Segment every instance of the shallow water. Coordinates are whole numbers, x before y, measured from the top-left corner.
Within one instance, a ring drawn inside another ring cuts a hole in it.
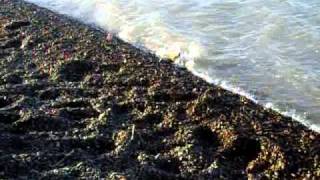
[[[144,47],[153,51],[161,57],[168,57],[173,58],[179,56],[177,63],[184,65],[194,73],[213,83],[218,84],[228,89],[251,98],[267,107],[271,107],[287,115],[291,116],[320,133],[320,0],[224,0],[163,0],[159,1],[153,0],[26,0],[36,4],[98,26],[115,33],[121,38],[138,46]]]

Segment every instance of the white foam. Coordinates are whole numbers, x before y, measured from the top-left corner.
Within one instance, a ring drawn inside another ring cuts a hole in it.
[[[292,109],[284,110],[271,102],[263,103],[259,102],[255,96],[246,92],[246,91],[227,82],[223,80],[215,79],[209,76],[207,72],[201,72],[196,69],[194,69],[192,63],[187,65],[187,67],[192,73],[201,78],[206,80],[208,82],[219,86],[227,90],[245,97],[249,99],[258,104],[262,105],[267,109],[271,109],[279,113],[284,116],[290,117],[312,130],[320,133],[320,126],[310,123],[310,119],[309,121],[307,118],[306,112],[304,115],[297,113],[295,109]]]

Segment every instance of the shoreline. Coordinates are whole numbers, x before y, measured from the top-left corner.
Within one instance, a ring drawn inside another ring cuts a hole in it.
[[[249,179],[269,178],[313,178],[320,177],[320,135],[299,123],[272,110],[266,109],[246,98],[208,83],[193,75],[184,68],[178,67],[168,61],[160,61],[156,56],[138,49],[114,37],[110,39],[106,33],[34,5],[18,0],[0,0],[0,15],[1,19],[0,42],[0,178],[50,178],[54,177],[63,178],[84,177],[88,178],[131,179],[198,179],[223,178],[227,179],[238,178]]]

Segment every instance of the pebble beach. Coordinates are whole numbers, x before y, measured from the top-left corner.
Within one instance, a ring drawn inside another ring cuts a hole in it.
[[[140,50],[107,32],[20,0],[0,0],[0,179],[74,179],[78,178],[101,179],[316,179],[320,178],[320,135],[297,122],[274,111],[263,107],[246,98],[209,83],[195,76],[186,69],[175,65],[169,60],[161,60],[154,54]]]

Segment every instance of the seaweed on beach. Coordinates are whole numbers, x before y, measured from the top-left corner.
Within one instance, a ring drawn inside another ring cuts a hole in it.
[[[109,33],[103,32],[63,16],[19,0],[0,0],[0,179],[69,179],[80,178],[101,179],[289,179],[316,179],[320,177],[320,135],[310,130],[289,118],[254,103],[248,99],[208,83],[166,60],[161,61],[152,54],[139,50],[115,37],[110,38]]]

